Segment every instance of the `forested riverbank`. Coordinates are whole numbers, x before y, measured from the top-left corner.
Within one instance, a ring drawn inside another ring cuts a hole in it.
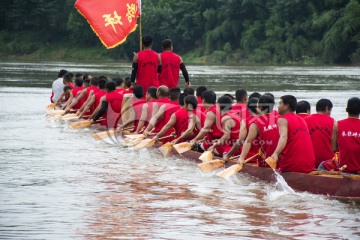
[[[229,64],[252,63],[279,64],[360,64],[360,0],[199,0],[195,1],[185,0],[144,0],[142,4],[142,33],[154,36],[154,49],[160,52],[161,42],[166,37],[174,40],[174,50],[182,55],[185,61],[191,63],[224,63]],[[74,8],[74,0],[59,1],[51,0],[3,0],[0,4],[0,59],[45,60],[116,61],[130,61],[133,52],[139,50],[139,29],[130,35],[125,43],[114,49],[106,50],[92,31],[85,19]]]

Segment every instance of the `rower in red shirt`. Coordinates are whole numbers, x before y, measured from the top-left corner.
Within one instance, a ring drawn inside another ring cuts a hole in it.
[[[141,85],[135,85],[133,88],[133,95],[131,99],[131,104],[129,110],[129,118],[118,128],[122,131],[128,126],[132,124],[134,124],[135,131],[138,127],[139,122],[142,112],[142,108],[146,101],[144,98],[144,91]]]
[[[110,81],[106,83],[106,88],[107,94],[101,98],[100,103],[99,105],[90,118],[93,124],[95,122],[102,116],[106,119],[106,126],[108,129],[112,129],[116,128],[121,116],[121,110],[122,106],[123,96],[115,91],[116,89],[116,84],[114,81]]]
[[[308,173],[314,170],[315,166],[315,156],[313,150],[311,139],[308,128],[305,122],[302,118],[295,114],[297,103],[297,101],[295,97],[291,95],[283,95],[279,102],[278,111],[281,116],[278,121],[278,125],[280,137],[276,148],[271,157],[277,162],[277,170],[281,172],[293,172]]]
[[[83,87],[83,80],[79,78],[75,80],[75,88],[73,88],[72,93],[72,95],[67,103],[65,108],[70,105],[72,101],[76,98],[77,98],[80,93],[84,88]],[[79,101],[77,104],[73,106],[74,111],[75,110],[78,110],[81,106]]]
[[[92,115],[92,114],[97,107],[99,106],[100,100],[107,92],[106,91],[105,86],[107,82],[107,78],[103,77],[102,77],[98,79],[98,85],[99,91],[94,94],[91,96],[89,101],[87,101],[79,115],[79,119],[80,118],[84,117],[84,115]]]
[[[245,163],[245,159],[252,156],[248,154],[250,150],[252,145],[258,146],[261,150],[262,154],[257,159],[258,166],[263,167],[269,167],[264,160],[268,157],[274,152],[277,146],[279,138],[279,132],[277,124],[278,119],[277,115],[273,110],[275,103],[273,97],[266,95],[262,95],[259,99],[257,104],[259,113],[260,116],[256,118],[254,122],[250,126],[246,139],[243,144],[242,152],[238,160],[238,162],[242,164]]]
[[[305,118],[310,116],[311,112],[311,106],[309,102],[307,101],[299,101],[297,104],[296,110],[296,114],[302,118],[305,119]]]
[[[154,107],[159,110],[157,110],[155,115],[151,118],[149,123],[147,127],[144,132],[145,135],[147,135],[151,132],[158,133],[166,124],[170,119],[171,115],[175,112],[180,109],[180,106],[178,102],[174,102],[170,100],[167,96],[169,95],[169,88],[163,85],[158,88],[157,93],[158,101],[154,104],[156,104]],[[168,138],[163,140],[162,139],[162,143],[165,143],[172,140],[173,139]],[[165,136],[170,135],[173,131],[171,128],[165,135],[164,133]]]
[[[183,142],[192,139],[198,132],[196,126],[200,126],[200,121],[194,113],[197,106],[197,101],[195,96],[187,96],[183,99],[183,103],[180,103],[183,107],[171,115],[170,119],[162,129],[157,133],[153,139],[156,141],[167,133],[172,127],[175,131],[175,137],[176,139],[172,141],[175,144]]]
[[[241,130],[240,132],[237,140],[233,145],[231,149],[225,154],[224,155],[224,161],[228,161],[231,156],[236,155],[234,156],[240,155],[240,154],[242,150],[242,146],[245,140],[248,133],[250,127],[253,122],[257,119],[258,115],[257,109],[258,99],[257,97],[253,97],[248,100],[247,105],[247,110],[250,114],[250,116],[246,117],[244,120],[246,128]],[[259,146],[255,144],[252,144],[248,153],[247,157],[251,157],[259,152]],[[255,163],[257,162],[257,158],[253,158],[249,163]],[[238,114],[238,112],[231,110],[231,112]]]
[[[197,111],[202,111],[200,112],[206,113],[207,110],[203,104],[202,98],[202,94],[206,91],[207,91],[207,88],[204,86],[199,86],[196,90],[196,95],[198,103]]]
[[[136,78],[136,84],[141,85],[144,89],[145,93],[149,87],[152,86],[159,87],[158,76],[158,72],[161,72],[161,60],[159,54],[152,50],[151,51],[153,39],[149,36],[142,36],[142,43],[144,48],[145,49],[134,55],[132,69],[131,80],[134,85]]]
[[[333,133],[334,123],[335,123],[334,119],[330,116],[333,105],[331,101],[327,99],[320,99],[316,105],[316,114],[313,114],[305,118],[304,119],[307,124],[311,138],[313,146],[315,157],[315,167],[318,168],[319,164],[323,161],[330,160],[334,155],[333,151],[332,153],[331,141]]]
[[[348,100],[347,106],[346,110],[348,114],[348,118],[346,119],[340,120],[335,124],[333,133],[332,143],[334,152],[338,150],[339,152],[339,167],[347,166],[343,171],[347,173],[358,173],[360,170],[360,117],[360,98],[354,97]]]
[[[134,132],[134,134],[137,134],[143,132],[144,128],[146,128],[150,120],[153,115],[153,108],[157,101],[157,88],[155,87],[149,87],[146,94],[146,103],[144,104],[143,105],[141,109],[141,115],[139,120],[138,125]]]
[[[185,80],[185,86],[188,87],[190,86],[189,76],[184,63],[181,57],[173,52],[173,45],[172,40],[168,39],[164,39],[162,43],[163,52],[159,54],[161,59],[162,67],[162,69],[158,76],[159,84],[160,86],[163,85],[167,86],[170,89],[178,86],[179,76],[179,70],[181,69],[183,75]]]
[[[231,111],[232,103],[232,99],[225,95],[218,99],[218,105],[221,115],[221,125],[222,123],[223,134],[220,139],[214,141],[212,145],[207,150],[213,152],[218,156],[222,157],[225,153],[229,152],[232,147],[237,140],[242,131],[246,133],[246,124],[244,120],[235,112]]]
[[[88,99],[89,99],[90,102],[89,96],[91,97],[93,94],[99,91],[98,84],[98,79],[94,77],[90,79],[90,86],[82,90],[78,96],[65,110],[66,112],[70,111],[73,107],[74,106],[83,99],[85,99],[85,101],[77,112],[77,114],[79,114],[81,113],[83,109],[82,109]]]
[[[211,91],[205,91],[202,96],[203,103],[207,110],[206,115],[206,119],[203,127],[195,138],[190,141],[190,144],[200,151],[204,151],[208,149],[212,145],[212,141],[221,138],[223,134],[223,130],[221,124],[221,115],[216,104],[216,96],[215,92]],[[205,140],[201,143],[197,142],[201,140]]]
[[[235,96],[237,103],[232,106],[232,111],[238,114],[241,118],[242,119],[246,122],[250,120],[246,118],[250,118],[250,113],[247,107],[248,97],[247,91],[244,89],[240,89],[235,92]]]

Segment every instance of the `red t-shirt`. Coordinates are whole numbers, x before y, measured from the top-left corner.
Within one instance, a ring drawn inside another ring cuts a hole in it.
[[[89,110],[90,110],[90,113],[91,115],[98,106],[100,102],[101,97],[102,97],[108,93],[105,91],[99,91],[94,94],[95,100],[93,104],[92,105]]]
[[[158,132],[167,124],[171,117],[171,115],[180,109],[180,107],[179,105],[172,102],[168,102],[170,103],[164,103],[166,108],[164,114],[163,118],[158,121],[155,127],[155,128],[154,132]],[[163,143],[164,143],[174,140],[171,138],[167,138],[163,140],[160,141]],[[168,132],[164,134],[164,136],[169,135],[175,130],[170,128]],[[159,101],[161,100],[160,98]]]
[[[263,158],[259,157],[258,160],[258,165],[262,167],[269,167],[269,166],[265,161],[265,159],[273,154],[277,146],[279,138],[279,132],[277,123],[278,119],[277,113],[273,111],[273,112],[258,117],[254,122],[258,128],[259,132],[257,139],[254,140],[253,145],[260,147],[264,155],[264,157]]]
[[[338,141],[339,153],[340,167],[346,164],[348,166],[344,170],[344,172],[353,173],[360,170],[360,119],[352,118],[348,118],[343,120],[338,121],[338,135],[337,139]]]
[[[288,113],[281,117],[286,119],[288,123],[288,137],[286,145],[281,154],[279,158],[277,167],[279,171],[286,172],[292,172],[309,173],[315,169],[315,157],[312,145],[311,139],[308,128],[304,120],[300,117],[294,113]]]
[[[176,138],[180,137],[182,133],[186,131],[188,129],[189,123],[189,118],[191,115],[191,113],[188,113],[186,109],[185,108],[181,108],[181,109],[177,111],[174,113],[176,117],[176,122],[174,126],[173,127],[175,130],[176,134]],[[189,139],[185,139],[181,142],[187,141]]]
[[[238,104],[234,104],[231,108],[231,111],[236,113],[246,122],[248,122],[250,117],[250,113],[247,107],[247,104],[243,103],[236,103]]]
[[[72,92],[74,99],[77,98],[78,94],[83,90],[83,87],[76,87],[72,89]],[[73,109],[77,110],[78,109],[82,106],[83,103],[84,102],[80,101],[75,105],[74,104]]]
[[[114,91],[106,94],[106,101],[108,102],[108,106],[106,114],[107,126],[109,128],[116,128],[116,127],[121,116],[121,112],[123,97],[124,96]]]
[[[136,77],[136,84],[140,85],[144,88],[144,92],[147,92],[147,89],[151,86],[159,87],[158,78],[157,79],[158,61],[158,55],[155,51],[151,50],[143,50],[138,53],[138,67]]]
[[[177,87],[178,85],[179,76],[180,64],[181,60],[180,56],[172,52],[168,51],[163,51],[160,55],[162,63],[162,71],[158,74],[159,85],[165,85],[169,87],[170,88]]]
[[[215,103],[215,105],[209,108],[208,112],[212,112],[216,115],[216,119],[214,123],[211,127],[211,131],[207,133],[207,140],[210,141],[221,138],[223,134],[222,125],[221,121],[222,117],[218,109],[218,107]]]
[[[229,111],[222,116],[223,119],[225,116],[229,116],[235,123],[235,125],[231,130],[230,135],[230,139],[228,139],[226,143],[223,145],[218,146],[216,149],[220,156],[223,156],[223,154],[230,151],[232,147],[239,137],[241,122],[241,117],[236,113]],[[242,152],[239,151],[234,154],[234,155],[238,155]]]
[[[307,124],[311,138],[313,146],[315,157],[315,167],[317,168],[322,161],[333,159],[332,158],[334,154],[332,151],[331,142],[333,131],[334,119],[329,116],[325,114],[313,114],[303,119]]]

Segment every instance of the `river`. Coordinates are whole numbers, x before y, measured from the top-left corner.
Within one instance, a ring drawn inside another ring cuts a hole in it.
[[[239,174],[226,180],[215,177],[214,173],[202,174],[193,162],[174,157],[164,158],[154,149],[131,150],[102,141],[96,143],[91,137],[92,129],[85,129],[74,132],[67,129],[65,122],[50,123],[45,116],[45,107],[49,102],[51,84],[60,69],[64,68],[75,73],[90,73],[95,76],[104,75],[111,77],[130,75],[131,64],[87,64],[56,62],[0,62],[0,99],[1,103],[0,120],[0,239],[219,239],[360,239],[360,204],[351,202],[343,202],[319,195],[279,190],[275,184],[263,183],[244,174]],[[346,102],[351,96],[360,96],[360,67],[322,67],[234,66],[190,66],[188,69],[193,86],[205,85],[219,93],[234,93],[237,88],[245,88],[249,91],[272,92],[277,99],[283,94],[293,94],[300,100],[309,100],[314,113],[316,100],[328,97],[334,104],[332,116],[338,120],[346,117]]]

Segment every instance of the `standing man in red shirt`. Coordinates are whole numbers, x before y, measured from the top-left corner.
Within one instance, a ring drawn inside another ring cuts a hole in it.
[[[152,37],[148,36],[143,36],[142,41],[143,47],[144,45],[144,50],[134,54],[133,63],[132,68],[131,81],[134,85],[136,78],[136,84],[140,85],[144,88],[144,92],[147,92],[147,89],[151,86],[159,87],[158,76],[158,72],[161,72],[161,61],[160,56],[156,52],[151,49],[153,41]]]
[[[162,71],[158,74],[159,85],[165,85],[169,87],[170,88],[176,87],[178,86],[179,76],[179,70],[181,70],[185,80],[185,86],[188,87],[190,86],[190,82],[188,73],[184,63],[181,57],[173,52],[173,44],[171,39],[167,39],[163,40],[162,45],[163,52],[159,54],[161,59],[162,67]]]
[[[346,165],[348,166],[342,171],[349,173],[355,173],[360,171],[360,117],[360,99],[356,97],[352,97],[348,101],[346,110],[348,114],[348,119],[339,120],[334,126],[332,142],[334,152],[335,151],[339,150],[339,167]]]
[[[331,144],[331,141],[333,133],[334,123],[335,123],[334,119],[330,116],[333,105],[331,101],[327,99],[320,99],[316,105],[316,114],[313,114],[305,118],[304,119],[307,124],[313,145],[313,148],[315,156],[315,167],[317,168],[322,161],[328,160],[332,159],[333,155]]]
[[[277,169],[281,172],[292,172],[309,173],[315,169],[315,156],[313,150],[311,139],[308,128],[304,120],[299,116],[295,114],[297,103],[297,101],[295,97],[291,95],[285,95],[280,98],[278,107],[278,111],[281,116],[278,121],[278,125],[280,137],[276,148],[271,157],[277,162]]]

